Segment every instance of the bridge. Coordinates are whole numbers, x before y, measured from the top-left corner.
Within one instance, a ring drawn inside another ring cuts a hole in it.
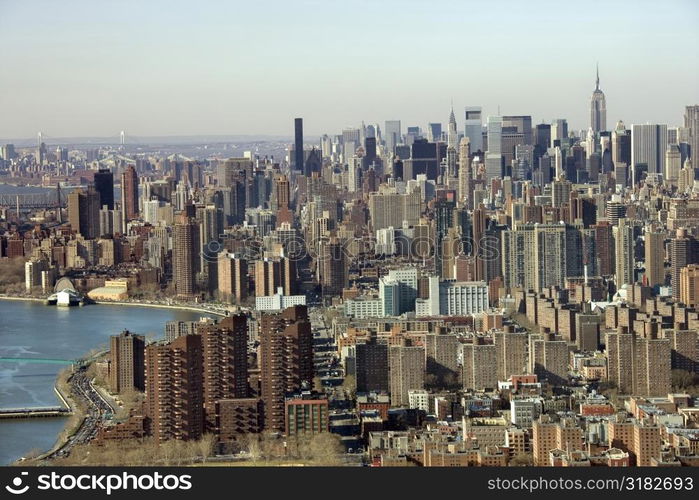
[[[16,357],[0,357],[0,362],[30,363],[41,364],[49,364],[70,365],[77,364],[79,365],[84,363],[88,360],[81,359],[71,360],[60,359],[46,358],[38,358]]]
[[[69,408],[61,407],[28,407],[24,408],[14,408],[0,409],[0,419],[20,418],[37,417],[51,417],[66,416],[72,414],[72,412]]]
[[[31,193],[9,194],[0,194],[0,206],[5,207],[25,209],[41,209],[54,208],[58,206],[65,207],[65,195],[61,196],[57,190],[53,190],[43,193]]]

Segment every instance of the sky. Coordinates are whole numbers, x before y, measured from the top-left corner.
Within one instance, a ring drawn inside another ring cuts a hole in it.
[[[293,135],[293,117],[304,117],[305,135],[336,134],[346,127],[400,118],[403,127],[447,121],[452,101],[460,131],[463,127],[463,106],[481,105],[484,117],[497,114],[530,114],[536,124],[566,117],[573,130],[589,127],[589,99],[595,83],[595,65],[599,63],[601,88],[606,93],[608,129],[620,118],[626,123],[664,123],[681,126],[684,106],[699,103],[699,3],[695,0],[582,1],[365,1],[187,1],[0,0],[0,138],[30,138],[41,130],[45,137],[117,137],[122,129],[130,136],[267,134]]]

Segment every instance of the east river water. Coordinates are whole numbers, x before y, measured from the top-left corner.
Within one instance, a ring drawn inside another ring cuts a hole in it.
[[[66,308],[45,305],[41,302],[6,300],[0,300],[0,358],[35,358],[69,360],[80,358],[91,350],[108,348],[109,337],[126,329],[154,340],[163,338],[165,323],[171,320],[195,320],[209,314],[183,310],[130,306],[100,305]],[[53,388],[57,374],[67,367],[59,364],[0,361],[0,408],[16,408],[58,406],[59,402]],[[66,418],[28,418],[24,419],[0,419],[0,464],[8,464],[32,450],[46,451],[52,447],[65,423]]]

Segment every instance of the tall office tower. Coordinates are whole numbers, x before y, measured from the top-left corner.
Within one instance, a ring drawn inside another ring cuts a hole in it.
[[[615,242],[615,264],[616,284],[619,289],[623,284],[631,285],[635,283],[634,270],[635,259],[634,258],[634,245],[633,228],[629,223],[628,219],[622,217],[613,229]]]
[[[699,265],[695,264],[690,264],[680,270],[680,292],[679,296],[681,302],[690,307],[695,307],[699,306]]]
[[[373,232],[387,227],[399,228],[403,227],[404,221],[409,226],[414,226],[419,223],[421,212],[421,194],[419,189],[415,189],[409,193],[401,194],[395,191],[386,191],[369,194],[369,210]]]
[[[91,184],[86,191],[76,189],[70,193],[67,200],[69,221],[71,228],[78,232],[86,239],[92,239],[100,237],[100,212],[101,204],[99,192]]]
[[[259,350],[261,375],[261,395],[264,407],[265,430],[283,432],[285,427],[285,397],[304,389],[311,390],[313,375],[313,336],[306,306],[294,306],[276,314],[263,314],[260,321],[260,345]]]
[[[471,226],[473,238],[473,245],[471,249],[471,253],[474,258],[474,274],[473,279],[477,281],[485,280],[485,251],[489,240],[485,239],[488,220],[483,205],[479,205],[472,211],[472,221]]]
[[[145,391],[145,366],[144,362],[145,350],[145,337],[125,330],[121,334],[110,337],[109,366],[109,381],[110,391],[116,394],[131,390]]]
[[[362,177],[363,172],[362,167],[363,157],[354,155],[347,160],[347,190],[352,193],[361,191]]]
[[[555,141],[559,141],[559,146],[561,140],[568,138],[568,124],[566,119],[556,119],[552,121],[551,128],[551,147],[555,147],[556,145]]]
[[[304,160],[303,137],[303,122],[302,118],[295,118],[294,123],[295,138],[294,147],[294,162],[293,169],[303,172],[304,175],[309,175],[309,173],[304,170]]]
[[[496,346],[489,344],[483,344],[475,343],[461,345],[462,353],[462,378],[464,390],[481,390],[497,388],[497,351]],[[473,341],[477,342],[478,338]]]
[[[319,245],[318,264],[318,281],[321,285],[323,297],[330,297],[342,294],[342,290],[347,284],[349,263],[347,259],[346,250],[342,242],[339,238],[334,237],[322,240]]]
[[[203,401],[203,370],[202,339],[200,335],[187,335],[175,339],[170,343],[149,344],[146,348],[146,400],[145,404],[146,414],[151,419],[151,433],[159,443],[172,439],[189,440],[197,440],[201,438],[204,428]]]
[[[691,159],[687,158],[684,163],[684,165],[680,172],[677,184],[678,186],[678,192],[685,193],[694,186],[695,179],[696,173],[693,167]]]
[[[447,145],[455,150],[458,146],[458,139],[457,126],[456,119],[454,114],[453,105],[452,107],[449,119],[447,134]]]
[[[512,145],[533,145],[532,123],[532,119],[530,115],[511,115],[502,117],[502,127],[507,130],[507,135],[511,136],[510,140]],[[503,147],[503,153],[507,153],[506,152]],[[504,136],[503,138],[503,145],[505,141]],[[504,131],[502,136],[506,135]]]
[[[15,158],[16,157],[16,153],[14,144],[6,144],[0,148],[0,155],[4,160],[9,161]]]
[[[206,429],[211,432],[216,432],[216,402],[220,400],[248,397],[248,376],[247,353],[248,324],[247,317],[243,314],[236,314],[224,318],[216,324],[211,324],[200,327],[198,332],[201,336],[203,356],[203,399]]]
[[[671,268],[671,281],[673,296],[674,300],[679,300],[681,291],[680,282],[680,277],[681,269],[690,264],[699,263],[699,242],[684,229],[678,229],[674,238],[670,240],[670,245],[669,249]]]
[[[388,154],[394,154],[396,145],[402,143],[401,124],[400,120],[390,120],[385,122],[385,129],[384,133],[385,139],[385,144],[386,150]]]
[[[620,164],[631,165],[631,131],[626,129],[625,124],[621,120],[617,122],[615,129],[612,133],[612,161],[615,166]]]
[[[440,276],[444,278],[442,266],[443,253],[442,244],[444,239],[447,235],[448,230],[452,228],[454,221],[453,214],[456,206],[455,201],[455,195],[453,191],[444,192],[444,190],[439,193],[445,193],[444,197],[439,197],[435,201],[434,209],[435,217],[435,263],[436,269]],[[453,258],[455,252],[449,252]]]
[[[551,195],[552,197],[551,202],[553,207],[561,207],[565,202],[565,204],[569,203],[570,194],[572,190],[572,184],[569,180],[565,179],[559,179],[552,182],[551,191]]]
[[[194,219],[182,215],[178,221],[174,226],[173,233],[173,247],[172,251],[173,259],[173,281],[177,296],[184,298],[190,298],[194,296],[195,292],[195,280],[198,269],[199,261],[199,225]]]
[[[695,164],[699,164],[699,105],[692,105],[687,107],[686,105],[684,117],[684,127],[689,130],[690,156]]]
[[[599,71],[597,67],[596,87],[592,95],[590,103],[590,108],[591,116],[590,127],[594,133],[598,135],[601,132],[607,130],[606,125],[606,102],[605,95],[599,87]]]
[[[100,168],[94,175],[94,183],[95,189],[100,193],[100,202],[101,206],[107,206],[109,210],[114,210],[114,188],[113,173],[108,169]]]
[[[235,183],[252,177],[254,162],[248,158],[229,158],[224,161],[218,163],[216,170],[216,179],[219,187],[225,188],[228,187],[234,187]]]
[[[285,175],[280,174],[280,175],[275,176],[274,181],[272,198],[274,201],[274,208],[278,211],[290,208],[290,185],[289,178]]]
[[[631,140],[631,164],[633,175],[633,183],[636,184],[642,179],[642,172],[649,174],[662,174],[665,170],[665,155],[668,144],[667,137],[667,125],[651,124],[645,124],[643,125],[632,125]]]
[[[554,340],[550,334],[542,335],[534,335],[530,336],[529,350],[529,372],[537,375],[540,380],[548,380],[551,385],[563,385],[567,383],[568,379],[569,352],[566,340]]]
[[[536,125],[534,141],[535,149],[535,154],[539,155],[543,155],[551,146],[552,128],[550,124],[541,123]]]
[[[464,131],[465,137],[469,137],[469,142],[471,146],[471,152],[475,153],[479,151],[483,152],[482,123],[481,106],[476,106],[474,107],[465,107],[465,127]]]
[[[385,393],[389,393],[389,379],[388,344],[385,340],[378,341],[374,335],[365,342],[356,344],[355,365],[355,373],[356,389],[357,393],[367,393],[372,392]]]
[[[461,139],[459,146],[459,187],[458,206],[470,209],[472,208],[472,196],[473,176],[470,155],[470,139],[466,136]]]
[[[652,228],[647,227],[644,237],[645,249],[645,273],[647,286],[653,287],[657,285],[664,285],[665,281],[664,260],[665,260],[664,239],[664,234],[660,232],[653,232]]]
[[[606,203],[605,212],[605,217],[611,224],[616,225],[618,224],[618,221],[626,216],[626,205],[623,204],[617,201],[610,201]]]
[[[503,158],[502,155],[502,117],[496,116],[489,116],[487,122],[487,130],[488,150],[486,154],[486,180],[489,181],[494,178],[502,177]]]
[[[199,223],[199,244],[198,248],[199,264],[198,270],[202,273],[204,281],[209,283],[211,293],[216,289],[217,276],[215,265],[222,235],[224,226],[223,215],[223,210],[213,204],[209,205],[196,207],[196,218]]]
[[[137,218],[139,213],[138,198],[138,177],[135,169],[133,166],[129,165],[121,175],[121,208],[123,220],[123,226],[125,231],[128,222]]]
[[[390,400],[392,406],[407,406],[409,401],[408,396],[408,392],[412,390],[420,390],[424,389],[425,376],[425,351],[424,347],[418,346],[411,346],[393,345],[389,347],[389,374]]]
[[[679,146],[675,144],[670,144],[666,150],[664,180],[671,185],[677,185],[678,183],[680,173],[682,166],[681,161],[682,155]]]
[[[428,142],[438,142],[442,140],[442,123],[428,123]]]
[[[526,333],[519,333],[511,332],[497,331],[493,334],[496,351],[497,381],[506,381],[510,376],[524,374],[527,372],[527,342],[528,338]]]
[[[248,267],[247,260],[226,251],[219,253],[217,258],[218,284],[218,289],[219,299],[227,302],[234,301],[239,304],[248,296]]]

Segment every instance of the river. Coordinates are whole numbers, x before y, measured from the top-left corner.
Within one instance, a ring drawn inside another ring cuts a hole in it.
[[[40,358],[69,360],[78,358],[92,350],[107,348],[110,336],[127,329],[153,340],[163,338],[165,322],[171,320],[195,320],[209,314],[183,310],[131,306],[91,305],[83,307],[63,308],[47,306],[40,302],[0,300],[0,357],[13,357]],[[54,364],[0,361],[0,408],[55,406],[59,404],[53,388],[56,376],[65,366]],[[18,420],[12,419],[0,419],[0,464],[9,464],[31,450],[47,450],[52,447],[65,422],[65,418],[31,418]]]

